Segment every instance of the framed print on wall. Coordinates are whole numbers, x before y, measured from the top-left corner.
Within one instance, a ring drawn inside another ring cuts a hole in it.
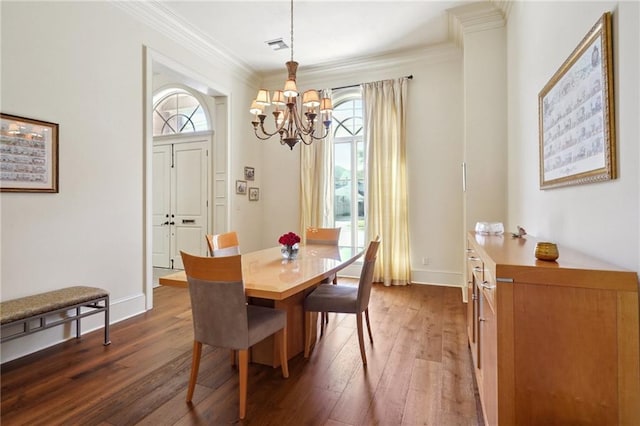
[[[0,192],[41,192],[58,193],[58,124],[27,118],[0,113]]]
[[[249,201],[258,201],[259,199],[259,188],[255,187],[249,187],[248,190]]]
[[[247,190],[247,182],[243,180],[236,180],[236,194],[240,194],[242,195],[246,194]]]
[[[244,176],[245,180],[249,181],[253,181],[255,178],[255,169],[254,167],[250,167],[246,166],[248,167],[244,167]]]
[[[540,189],[610,180],[617,178],[612,55],[611,14],[607,11],[591,29],[542,90],[539,94],[539,125]]]

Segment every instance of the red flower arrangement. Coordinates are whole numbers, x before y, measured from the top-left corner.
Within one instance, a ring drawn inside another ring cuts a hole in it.
[[[298,243],[301,241],[300,237],[296,234],[292,232],[291,232],[284,234],[279,238],[278,242],[283,245],[291,247],[292,246]]]

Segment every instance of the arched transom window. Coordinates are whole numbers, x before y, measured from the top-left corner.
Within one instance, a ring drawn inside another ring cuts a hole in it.
[[[154,96],[153,129],[153,136],[177,134],[204,131],[210,130],[204,108],[195,96],[185,90],[176,88],[172,88],[163,91]]]

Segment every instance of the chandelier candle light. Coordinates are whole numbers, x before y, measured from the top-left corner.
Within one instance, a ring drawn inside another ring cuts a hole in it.
[[[293,60],[293,0],[291,0],[291,60],[286,63],[288,77],[283,90],[274,90],[272,98],[267,89],[260,89],[255,100],[251,104],[250,112],[255,117],[252,123],[256,136],[262,140],[266,140],[277,134],[280,134],[280,143],[288,145],[292,149],[300,141],[309,146],[315,140],[321,140],[327,136],[331,122],[332,102],[330,98],[326,97],[320,98],[318,91],[314,89],[308,90],[303,93],[300,107],[296,78],[298,63]],[[272,133],[265,130],[264,123],[266,117],[265,108],[273,104],[275,108],[272,112],[275,124],[275,129]],[[315,124],[319,114],[325,129],[317,136]],[[307,110],[302,113],[303,107]]]

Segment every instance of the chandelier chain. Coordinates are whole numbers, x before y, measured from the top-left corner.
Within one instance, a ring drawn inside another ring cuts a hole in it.
[[[291,47],[290,51],[291,55],[291,61],[293,61],[294,53],[294,40],[293,21],[293,0],[291,0],[291,6],[290,15],[291,13],[290,20],[291,26],[290,31],[290,35]]]

